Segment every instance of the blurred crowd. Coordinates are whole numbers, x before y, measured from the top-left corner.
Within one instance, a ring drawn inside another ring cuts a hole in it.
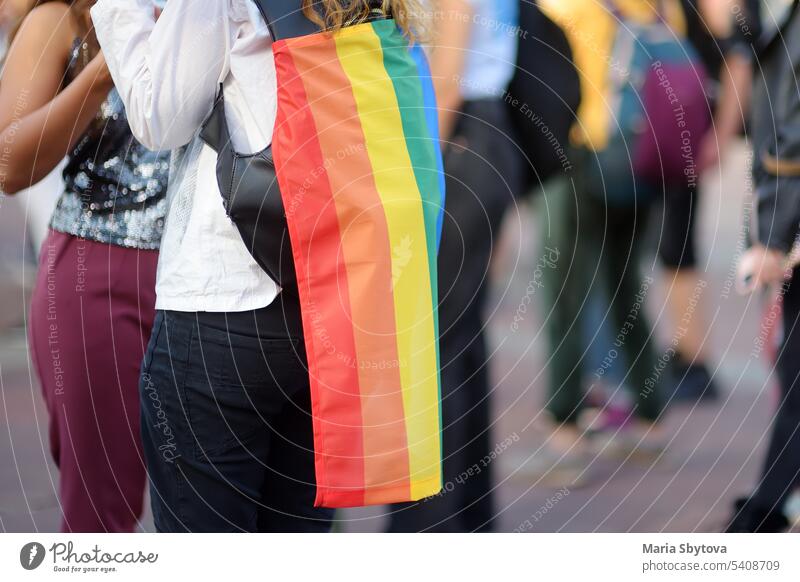
[[[388,531],[494,531],[496,510],[492,457],[494,448],[487,328],[493,313],[487,304],[504,216],[519,203],[535,208],[540,255],[524,308],[541,311],[548,340],[545,444],[525,464],[525,477],[548,486],[577,488],[593,482],[593,462],[599,453],[656,462],[671,442],[663,419],[682,410],[677,403],[711,407],[726,395],[705,342],[707,328],[698,215],[704,175],[717,171],[732,144],[745,140],[752,153],[752,203],[742,210],[741,239],[723,243],[742,247],[735,285],[740,293],[764,292],[780,388],[763,469],[751,492],[729,508],[728,532],[779,532],[790,527],[785,507],[800,479],[800,296],[794,277],[800,228],[800,10],[793,0],[430,0],[425,41],[436,92],[446,193],[438,266],[439,355],[441,364],[443,480],[462,484],[425,501],[397,505],[388,523]],[[180,347],[150,337],[156,313],[199,313],[201,329],[234,329],[236,338],[217,358],[231,358],[230,351],[254,349],[243,340],[252,326],[270,330],[276,321],[259,311],[280,291],[255,265],[238,268],[241,241],[224,238],[216,217],[196,226],[200,203],[178,210],[189,190],[199,199],[203,183],[201,147],[177,137],[182,117],[155,129],[151,115],[132,109],[141,102],[134,86],[120,86],[120,76],[131,74],[135,33],[114,45],[92,27],[92,1],[3,0],[0,15],[5,64],[0,86],[0,187],[25,207],[32,247],[41,251],[29,322],[29,339],[50,416],[50,445],[61,474],[60,493],[65,531],[132,531],[142,515],[148,439],[159,418],[143,419],[145,453],[140,438],[140,368],[148,343],[180,359]],[[258,41],[229,56],[234,81],[223,81],[251,152],[256,150],[263,119],[247,113],[247,80]],[[215,276],[203,259],[190,259],[162,245],[179,230],[186,241],[219,246],[232,258]],[[332,516],[281,505],[275,512],[297,513],[299,520],[272,519],[265,528],[318,531]],[[662,334],[648,321],[654,286],[665,299]],[[664,274],[657,282],[639,269],[654,245]],[[186,517],[165,518],[170,504],[153,502],[159,528]],[[218,83],[214,78],[194,117],[206,117]],[[241,43],[258,35],[232,16]],[[141,35],[151,34],[162,6],[154,6]],[[237,501],[221,502],[213,511],[237,515]],[[180,77],[188,66],[173,63],[160,72]],[[128,11],[140,10],[149,0],[122,1]],[[168,0],[164,14],[178,10],[187,0]],[[231,362],[238,375],[262,373]],[[185,529],[224,528],[212,520]],[[257,527],[230,518],[237,530]],[[169,102],[160,89],[148,98]],[[162,143],[146,143],[160,130]],[[298,469],[296,481],[313,479]],[[91,331],[81,326],[91,312]]]

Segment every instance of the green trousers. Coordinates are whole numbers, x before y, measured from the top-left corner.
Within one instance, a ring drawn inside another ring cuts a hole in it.
[[[652,329],[647,320],[644,305],[653,280],[640,275],[639,264],[642,234],[646,225],[650,204],[634,204],[622,207],[613,207],[606,204],[601,194],[592,193],[596,185],[582,183],[578,171],[573,176],[556,178],[545,184],[539,204],[543,253],[559,256],[542,273],[541,293],[545,303],[544,317],[550,342],[550,352],[548,362],[550,385],[546,406],[558,423],[575,423],[586,402],[586,387],[603,378],[612,365],[618,370],[623,366],[624,383],[633,393],[636,416],[651,421],[657,419],[662,409],[662,399],[658,388],[661,375],[653,344]],[[605,298],[603,325],[608,325],[612,342],[604,351],[603,365],[588,365],[588,350],[592,337],[588,336],[584,320],[590,295]]]

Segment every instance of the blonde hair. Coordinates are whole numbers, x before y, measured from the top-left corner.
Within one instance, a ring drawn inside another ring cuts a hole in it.
[[[344,27],[366,21],[373,10],[378,9],[385,14],[393,18],[403,33],[412,40],[420,36],[423,19],[423,6],[421,0],[381,0],[379,7],[374,1],[366,0],[302,0],[302,9],[305,16],[322,28],[331,31],[336,31]]]

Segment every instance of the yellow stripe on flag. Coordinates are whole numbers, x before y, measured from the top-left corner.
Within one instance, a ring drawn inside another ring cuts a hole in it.
[[[398,351],[408,441],[412,499],[416,500],[440,491],[441,481],[437,358],[425,224],[420,195],[405,141],[401,118],[393,84],[378,56],[383,53],[379,37],[370,29],[369,34],[337,35],[336,46],[341,65],[351,82],[379,195],[386,211],[393,264],[393,279]]]

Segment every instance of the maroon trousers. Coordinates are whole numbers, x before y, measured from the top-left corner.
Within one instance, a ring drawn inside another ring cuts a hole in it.
[[[134,530],[142,513],[146,477],[140,439],[138,387],[140,367],[154,318],[157,251],[142,251],[88,241],[52,230],[43,244],[36,284],[32,299],[29,331],[33,357],[50,415],[49,432],[51,450],[60,471],[60,501],[63,515],[62,532],[129,532]]]

